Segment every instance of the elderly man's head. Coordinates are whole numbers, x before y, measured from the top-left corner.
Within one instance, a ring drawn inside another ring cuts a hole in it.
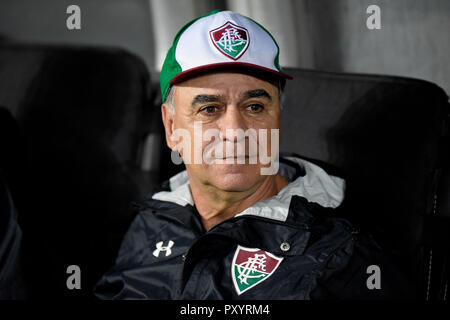
[[[188,23],[176,36],[172,46],[167,55],[161,73],[161,90],[163,98],[162,113],[168,146],[175,152],[179,152],[186,166],[191,184],[209,185],[220,190],[231,192],[240,192],[254,189],[269,175],[273,175],[278,171],[274,167],[278,149],[280,122],[280,98],[285,79],[290,77],[282,72],[278,62],[279,48],[272,36],[260,25],[248,18],[234,12],[226,11],[212,13]]]

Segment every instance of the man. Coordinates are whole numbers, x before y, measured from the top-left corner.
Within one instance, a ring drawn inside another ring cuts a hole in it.
[[[280,99],[285,80],[290,77],[282,72],[278,62],[279,50],[274,38],[260,25],[248,18],[230,11],[214,12],[189,23],[177,34],[161,70],[162,116],[168,146],[174,151],[173,159],[180,155],[187,169],[169,180],[161,189],[137,205],[140,210],[124,239],[115,266],[100,280],[94,292],[102,299],[343,299],[404,297],[406,287],[401,277],[382,255],[380,249],[372,240],[356,231],[348,221],[336,217],[334,210],[342,202],[344,195],[344,180],[328,174],[318,166],[297,157],[278,158],[278,137],[280,126]]]

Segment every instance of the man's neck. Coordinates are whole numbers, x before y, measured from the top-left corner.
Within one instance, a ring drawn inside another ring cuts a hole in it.
[[[193,180],[190,181],[190,188],[194,202],[202,220],[202,223],[207,231],[217,224],[232,217],[250,207],[257,202],[264,200],[278,194],[280,190],[288,184],[288,181],[279,174],[271,176],[266,176],[264,180],[246,191],[230,192],[221,190],[211,185],[205,185],[200,182]]]

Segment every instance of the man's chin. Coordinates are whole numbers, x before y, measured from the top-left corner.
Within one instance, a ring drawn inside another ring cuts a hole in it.
[[[213,175],[211,179],[216,187],[224,191],[231,192],[241,192],[246,191],[252,188],[257,182],[260,178],[260,167],[256,165],[239,165],[235,164],[233,165],[214,165],[209,168],[211,174]]]

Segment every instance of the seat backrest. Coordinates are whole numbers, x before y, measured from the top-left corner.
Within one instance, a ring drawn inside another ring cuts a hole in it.
[[[426,286],[426,262],[428,253],[425,238],[425,217],[432,215],[436,208],[435,196],[443,163],[441,141],[449,109],[446,93],[436,85],[425,81],[396,77],[332,73],[288,68],[286,72],[294,76],[294,80],[287,82],[282,113],[281,151],[294,152],[311,159],[329,164],[346,178],[346,196],[340,211],[358,226],[372,233],[381,245],[391,252],[413,279],[421,279],[415,284],[423,296]]]
[[[0,89],[5,88],[12,90],[11,94],[1,93],[0,100],[9,102],[25,139],[26,163],[22,169],[26,174],[20,190],[15,190],[24,201],[18,201],[16,205],[23,228],[24,242],[28,244],[27,255],[32,273],[41,275],[32,277],[35,296],[42,297],[87,296],[95,283],[113,262],[122,237],[133,216],[129,203],[148,191],[142,183],[138,154],[139,145],[143,137],[148,114],[150,97],[149,74],[143,62],[137,57],[119,49],[103,48],[14,45],[0,47]],[[82,290],[68,290],[66,286],[66,268],[73,264],[80,266],[82,273]],[[23,67],[29,66],[28,73]]]

